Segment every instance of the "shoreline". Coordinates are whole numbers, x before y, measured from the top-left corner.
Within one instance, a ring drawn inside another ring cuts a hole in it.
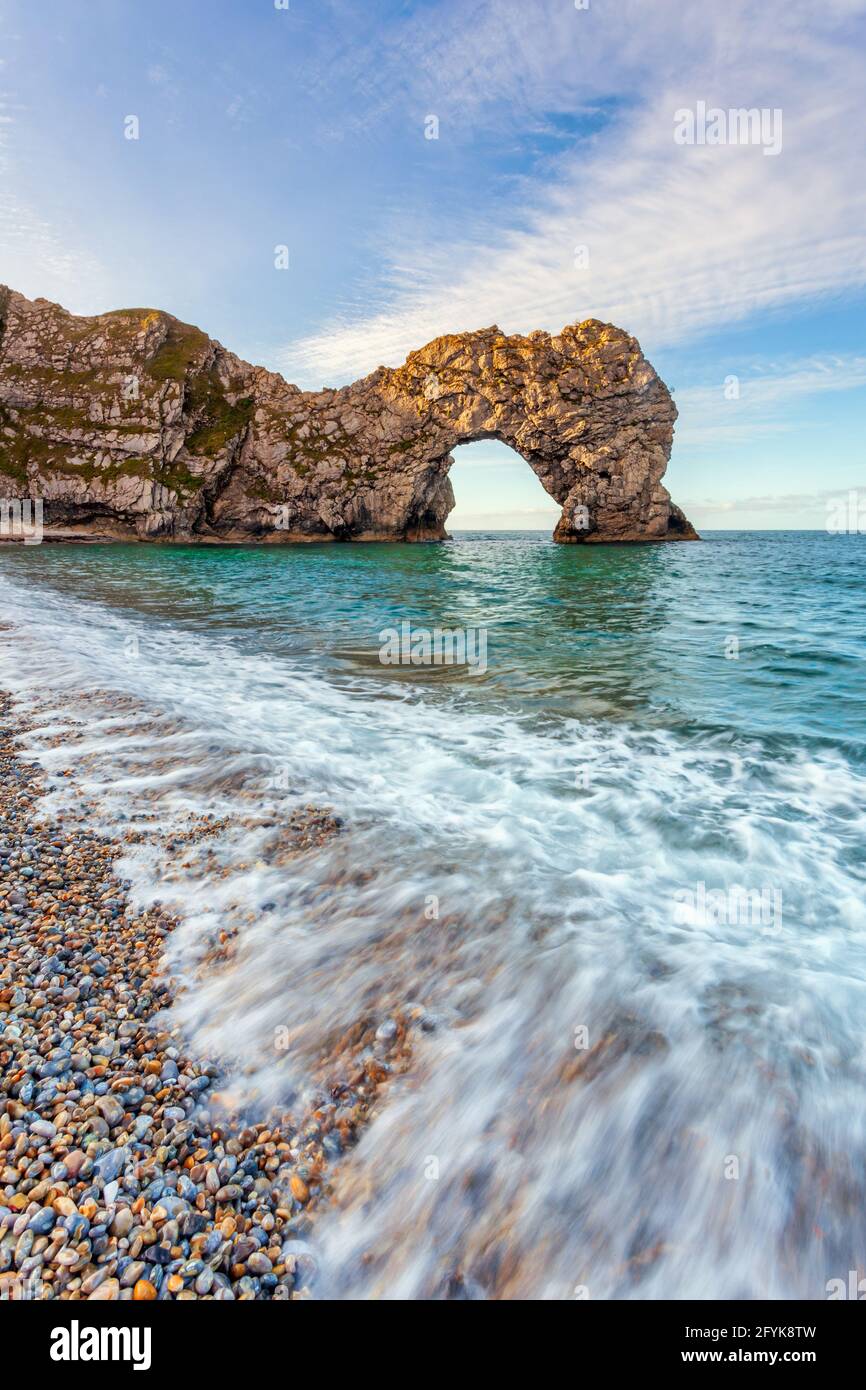
[[[383,1082],[407,1064],[409,1039],[404,1019],[371,1058],[371,1029],[357,1030],[302,1113],[270,1110],[259,1118],[225,1112],[216,1092],[222,1076],[217,1063],[188,1054],[179,1030],[164,1018],[178,987],[165,972],[163,948],[178,920],[158,905],[135,913],[114,868],[123,842],[98,835],[72,814],[59,821],[37,821],[44,788],[40,766],[22,759],[16,740],[29,726],[14,714],[11,696],[0,694],[0,1025],[0,1299],[151,1300],[308,1299],[317,1273],[317,1260],[307,1240],[318,1204],[331,1199],[332,1167],[352,1148]],[[232,939],[224,932],[203,965],[216,968],[232,954]],[[297,827],[298,853],[306,848],[319,811]]]

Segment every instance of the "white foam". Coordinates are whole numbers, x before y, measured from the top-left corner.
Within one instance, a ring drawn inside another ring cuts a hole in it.
[[[219,1053],[237,1072],[236,1084],[264,1101],[300,1087],[333,1031],[415,1000],[441,1020],[437,1032],[420,1038],[411,1074],[399,1082],[346,1165],[340,1210],[319,1220],[326,1287],[336,1294],[397,1297],[434,1294],[458,1266],[472,1287],[509,1296],[570,1297],[585,1285],[592,1297],[822,1297],[827,1278],[844,1276],[864,1253],[866,911],[855,851],[864,831],[864,780],[839,752],[769,754],[757,740],[687,736],[628,725],[564,720],[535,728],[530,719],[484,701],[384,686],[373,675],[339,683],[264,651],[0,580],[0,609],[15,628],[0,633],[0,683],[32,710],[38,730],[23,744],[52,774],[70,766],[70,748],[50,746],[72,719],[86,720],[69,777],[61,779],[48,806],[92,800],[93,812],[109,828],[118,817],[158,810],[161,826],[180,832],[190,812],[247,820],[216,841],[220,870],[200,866],[185,874],[150,847],[131,848],[123,863],[138,902],[161,898],[186,913],[171,950],[181,967],[219,923],[248,915],[231,969],[195,982],[178,1004],[178,1014],[199,1047]],[[774,931],[674,911],[678,891],[736,885],[780,887],[785,901]],[[272,820],[309,800],[332,807],[347,829],[319,853],[277,863]],[[274,1030],[290,1026],[295,1043],[287,1053],[275,1053]],[[575,1048],[575,1030],[585,1025],[592,1053]],[[124,642],[138,637],[138,657],[124,658]],[[425,917],[431,895],[439,900],[439,920]],[[586,789],[575,786],[575,768],[589,770]],[[284,791],[266,785],[278,769]]]

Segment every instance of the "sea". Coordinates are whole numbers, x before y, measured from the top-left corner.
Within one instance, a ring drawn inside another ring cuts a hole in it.
[[[182,918],[169,946],[171,968],[185,979],[172,1016],[201,1054],[220,1057],[237,1101],[254,1115],[304,1094],[333,1038],[370,1019],[383,1027],[410,1008],[423,1017],[408,1069],[384,1086],[358,1145],[338,1162],[334,1202],[321,1208],[312,1231],[322,1293],[333,1298],[435,1298],[449,1279],[462,1297],[485,1299],[823,1299],[831,1282],[866,1273],[866,538],[811,532],[713,532],[696,544],[557,546],[543,533],[457,533],[443,545],[333,544],[238,546],[24,544],[0,546],[0,682],[33,725],[20,748],[47,773],[46,815],[86,814],[105,833],[145,832],[126,848],[119,868],[138,907],[159,901]],[[328,810],[340,831],[300,853],[283,853],[280,828],[309,805]],[[218,930],[237,931],[237,951],[218,971],[195,968]],[[209,816],[216,826],[205,854],[189,853],[183,827]]]

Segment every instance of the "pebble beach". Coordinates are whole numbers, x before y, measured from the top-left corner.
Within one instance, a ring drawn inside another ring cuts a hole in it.
[[[310,1238],[318,1206],[332,1200],[331,1175],[339,1158],[351,1149],[384,1080],[405,1064],[409,1037],[404,1019],[390,1020],[367,1037],[362,1029],[345,1041],[339,1063],[298,1113],[232,1114],[219,1099],[219,1063],[189,1054],[169,1014],[176,986],[164,964],[165,944],[177,921],[158,906],[136,913],[115,870],[123,844],[94,833],[83,816],[55,822],[39,814],[45,784],[39,766],[21,759],[16,743],[24,728],[5,695],[0,700],[0,1298],[84,1300],[306,1299],[314,1295],[318,1265]],[[321,824],[321,815],[312,808],[291,826],[301,852]],[[199,968],[209,969],[232,952],[232,940],[223,933]]]

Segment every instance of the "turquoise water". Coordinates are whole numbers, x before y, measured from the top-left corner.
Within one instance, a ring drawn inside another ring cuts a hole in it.
[[[863,538],[807,533],[715,533],[703,546],[559,547],[541,533],[460,535],[447,546],[178,547],[94,546],[7,548],[0,553],[1,575],[89,602],[104,602],[119,618],[177,624],[182,631],[226,637],[241,651],[268,651],[344,684],[357,674],[373,674],[382,685],[393,674],[411,679],[419,674],[378,670],[379,630],[409,617],[415,626],[487,626],[490,671],[480,687],[450,681],[443,692],[426,683],[425,698],[505,702],[537,717],[587,716],[636,717],[662,727],[726,728],[794,739],[823,737],[862,749],[866,602]],[[739,638],[740,660],[725,658],[725,638]]]
[[[339,1296],[430,1296],[458,1269],[477,1297],[824,1297],[827,1280],[866,1270],[866,952],[863,843],[866,778],[866,541],[817,533],[716,533],[698,545],[560,548],[538,534],[460,535],[444,546],[164,547],[3,547],[0,562],[0,683],[14,691],[38,724],[29,746],[51,773],[70,765],[55,736],[71,730],[77,740],[71,778],[58,780],[54,799],[83,798],[107,827],[156,809],[166,830],[201,810],[235,819],[220,843],[221,862],[183,868],[157,843],[142,846],[125,865],[135,894],[175,902],[187,921],[173,948],[181,964],[216,925],[244,920],[240,950],[228,974],[192,984],[177,1011],[200,1045],[225,1057],[252,1106],[305,1086],[326,1039],[360,1018],[420,1002],[435,1024],[342,1173],[342,1207],[316,1227],[324,1287]],[[481,629],[486,637],[486,670],[381,664],[382,632],[407,621],[415,628]],[[272,824],[312,800],[345,821],[338,842],[289,865],[281,861]],[[291,1051],[274,1056],[273,1031],[290,1019],[299,1036]]]

